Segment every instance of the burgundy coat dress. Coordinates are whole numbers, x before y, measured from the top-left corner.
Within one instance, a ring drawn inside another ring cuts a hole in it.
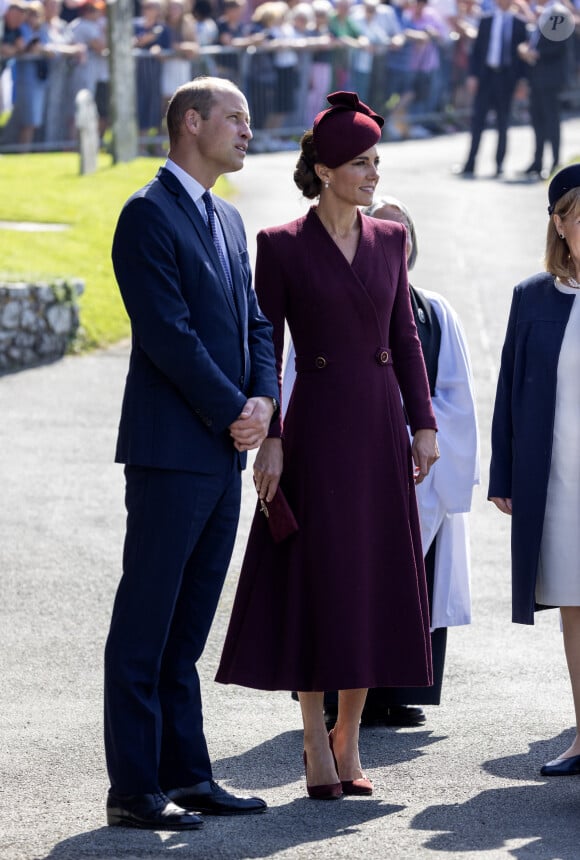
[[[284,465],[281,485],[299,523],[299,531],[282,543],[273,543],[264,515],[257,509],[249,538],[217,680],[260,689],[309,691],[432,684],[427,594],[408,434],[401,401],[402,392],[411,430],[436,427],[421,348],[414,323],[407,282],[404,229],[398,224],[361,216],[360,245],[350,265],[311,208],[306,217],[259,233],[256,269],[256,288],[261,308],[273,324],[278,371],[281,376],[285,320],[289,326],[296,349],[297,377],[282,429],[274,422],[270,436],[283,435]]]

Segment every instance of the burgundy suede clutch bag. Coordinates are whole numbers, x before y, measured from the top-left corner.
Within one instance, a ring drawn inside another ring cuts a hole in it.
[[[260,500],[260,508],[267,520],[269,529],[274,542],[279,543],[285,540],[298,531],[298,524],[286,498],[279,486],[273,498],[269,503],[264,500]]]

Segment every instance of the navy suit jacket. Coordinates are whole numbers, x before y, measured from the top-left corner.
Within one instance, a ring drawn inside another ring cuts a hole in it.
[[[163,167],[155,178],[127,201],[121,213],[115,233],[112,253],[114,270],[132,326],[132,346],[117,443],[116,461],[134,465],[208,473],[222,472],[237,456],[243,469],[247,456],[236,453],[228,429],[250,396],[279,397],[270,324],[261,312],[251,283],[251,271],[242,219],[233,205],[214,197],[216,214],[221,223],[227,245],[236,301],[225,278],[212,238],[198,208],[176,177]]]
[[[486,64],[488,51],[490,42],[493,14],[482,17],[480,22],[477,35],[471,51],[469,63],[469,74],[481,78],[488,68]],[[517,46],[527,40],[527,31],[525,22],[517,17],[513,16],[510,50],[510,66],[503,69],[503,73],[508,76],[511,83],[515,85],[516,81],[525,74],[524,65],[517,52]]]
[[[536,49],[539,53],[539,57],[535,65],[528,67],[527,71],[530,82],[535,89],[556,92],[563,90],[567,82],[567,58],[571,43],[568,39],[560,41],[551,40],[540,34]]]

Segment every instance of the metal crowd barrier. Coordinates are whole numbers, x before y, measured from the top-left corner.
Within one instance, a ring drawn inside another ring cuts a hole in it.
[[[340,47],[328,50],[305,40],[287,47],[272,49],[262,45],[244,48],[202,47],[196,57],[186,62],[173,52],[165,51],[155,54],[141,50],[134,51],[137,83],[137,111],[141,152],[160,155],[166,146],[163,117],[166,100],[163,93],[164,71],[172,61],[179,61],[183,82],[200,74],[208,74],[230,78],[238,84],[247,96],[252,117],[253,140],[250,150],[263,152],[296,147],[299,136],[310,126],[315,115],[325,104],[325,95],[334,89],[352,89],[380,112],[387,113],[398,97],[392,92],[388,50],[382,49],[370,54],[363,50]],[[41,56],[29,56],[6,62],[3,81],[16,64],[17,76],[20,64],[45,64],[45,73],[37,85],[42,88],[44,100],[43,120],[30,146],[18,143],[18,97],[11,116],[0,130],[0,153],[28,151],[58,151],[76,149],[78,144],[74,120],[75,96],[79,88],[79,66],[75,59],[58,54]],[[469,109],[454,106],[451,88],[460,84],[462,71],[454,66],[454,58],[452,54],[444,72],[432,81],[438,86],[437,102],[425,102],[423,109],[411,108],[411,122],[426,123],[439,132],[468,127]],[[562,98],[571,111],[580,110],[580,84],[578,78],[577,46],[570,40],[570,81]],[[515,121],[527,121],[525,106],[519,104]],[[103,136],[103,147],[108,143],[106,130]]]

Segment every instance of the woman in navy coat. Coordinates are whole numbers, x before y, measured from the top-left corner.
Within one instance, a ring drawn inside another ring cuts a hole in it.
[[[305,196],[320,203],[297,221],[259,233],[255,286],[264,313],[272,321],[278,370],[281,375],[285,325],[287,321],[296,350],[297,378],[283,423],[275,422],[256,459],[254,475],[260,499],[272,500],[279,482],[297,518],[299,531],[279,545],[272,541],[264,515],[256,511],[217,680],[268,690],[298,690],[304,724],[304,744],[309,796],[326,799],[347,794],[371,794],[373,785],[363,776],[358,751],[359,722],[368,687],[431,684],[428,602],[414,484],[413,455],[418,482],[426,475],[438,455],[426,372],[412,313],[407,280],[405,231],[401,225],[363,216],[357,207],[370,204],[378,179],[377,145],[383,121],[351,92],[328,96],[332,107],[317,116],[312,130],[305,133],[294,179]],[[339,689],[338,720],[329,741],[323,715],[323,691]],[[414,438],[411,451],[401,400],[401,390]]]
[[[492,455],[488,496],[502,512],[512,516],[512,591],[513,621],[533,625],[535,609],[560,607],[566,654],[574,698],[577,727],[580,727],[580,561],[580,389],[578,385],[580,366],[580,163],[561,170],[549,184],[549,220],[545,260],[547,272],[533,276],[515,287],[503,351],[492,425]],[[580,774],[580,737],[578,733],[569,749],[543,767],[541,773],[546,776]]]

